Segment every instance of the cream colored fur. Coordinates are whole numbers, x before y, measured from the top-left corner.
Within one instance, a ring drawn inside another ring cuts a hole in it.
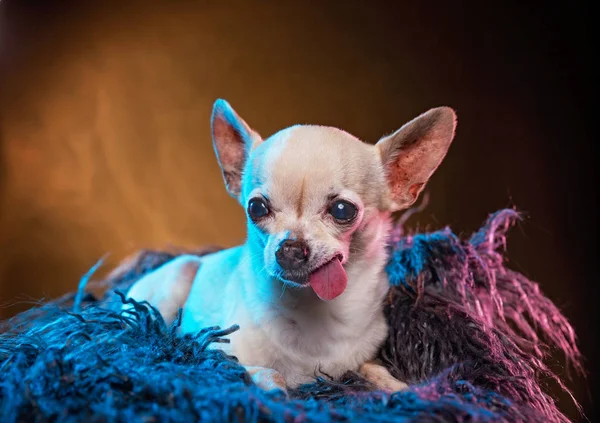
[[[173,321],[179,308],[183,308],[182,333],[194,333],[206,326],[220,325],[223,329],[237,323],[241,329],[230,336],[231,343],[214,345],[237,357],[249,370],[255,381],[266,389],[292,387],[312,381],[318,374],[337,378],[347,371],[360,371],[381,389],[398,390],[407,385],[396,380],[382,367],[372,362],[386,337],[388,328],[382,311],[388,283],[384,268],[387,258],[385,247],[390,228],[390,214],[411,205],[444,157],[454,135],[455,115],[450,108],[433,109],[372,146],[339,129],[319,126],[296,126],[283,130],[264,140],[243,121],[225,101],[215,102],[212,125],[215,148],[229,192],[246,208],[251,198],[263,196],[269,199],[272,209],[269,218],[256,224],[249,219],[246,244],[200,258],[186,255],[177,258],[139,280],[127,295],[139,301],[146,300],[157,307],[167,322]],[[315,268],[339,255],[348,278],[347,289],[331,302],[319,299],[310,287],[284,278],[275,258],[275,251],[282,240],[304,239],[311,250],[309,265]],[[356,218],[348,225],[339,225],[327,212],[332,196],[349,201],[359,209]]]

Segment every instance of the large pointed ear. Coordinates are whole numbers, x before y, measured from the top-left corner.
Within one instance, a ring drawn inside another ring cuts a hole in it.
[[[440,107],[432,109],[409,122],[392,134],[381,139],[376,145],[379,150],[383,166],[387,174],[392,203],[390,209],[395,211],[407,208],[415,202],[428,180],[443,160],[453,139],[456,126],[456,114],[450,107]]]
[[[241,182],[243,169],[250,151],[263,141],[259,134],[250,128],[246,123],[233,109],[226,100],[219,99],[214,103],[211,121],[212,136],[214,149],[219,163],[228,192],[235,198],[239,200],[241,189]]]

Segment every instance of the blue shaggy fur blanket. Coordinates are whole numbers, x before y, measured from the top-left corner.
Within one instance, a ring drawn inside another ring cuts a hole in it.
[[[90,274],[83,278],[79,291],[15,316],[0,325],[0,421],[4,423],[29,422],[271,422],[481,422],[500,421],[523,422],[568,422],[550,395],[542,389],[542,382],[552,379],[565,389],[561,380],[545,365],[543,359],[550,349],[559,349],[575,368],[580,369],[580,356],[571,326],[555,305],[541,292],[537,284],[506,267],[504,252],[506,229],[520,217],[515,211],[506,209],[493,214],[479,231],[468,239],[460,239],[448,228],[430,233],[402,234],[399,228],[390,246],[389,274],[390,288],[385,310],[390,324],[389,337],[378,355],[393,375],[411,385],[407,391],[390,394],[375,391],[356,374],[349,373],[337,381],[321,379],[290,392],[289,398],[279,392],[263,392],[255,386],[235,358],[208,347],[213,342],[225,342],[235,328],[206,328],[193,336],[178,336],[175,332],[178,320],[169,328],[155,311],[136,303],[134,313],[121,313],[109,305],[116,295],[120,301],[128,301],[123,293],[142,275],[174,258],[175,254],[145,250],[129,268],[118,277],[107,282],[111,286],[104,297],[92,295],[84,289]]]

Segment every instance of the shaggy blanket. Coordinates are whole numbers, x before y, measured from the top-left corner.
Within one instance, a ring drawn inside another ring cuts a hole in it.
[[[520,217],[513,209],[496,212],[471,239],[461,240],[448,228],[432,233],[403,235],[398,228],[387,268],[391,285],[386,310],[390,325],[389,337],[379,357],[396,377],[411,384],[408,391],[391,394],[373,391],[367,382],[351,372],[336,382],[322,379],[291,392],[288,398],[280,392],[263,392],[254,385],[235,358],[206,347],[215,342],[223,342],[235,328],[205,328],[194,336],[176,336],[176,324],[168,328],[156,312],[136,303],[134,313],[120,313],[111,306],[113,292],[124,302],[126,289],[142,275],[172,259],[176,255],[146,250],[126,271],[109,281],[113,289],[102,299],[83,291],[91,273],[83,277],[79,292],[29,310],[2,324],[0,339],[0,421],[4,423],[21,422],[110,422],[275,421],[304,422],[365,421],[483,422],[494,421],[531,422],[561,422],[568,421],[541,385],[551,379],[567,389],[542,361],[553,347],[561,351],[569,362],[579,369],[580,357],[573,330],[556,306],[540,292],[538,285],[504,266],[505,231]]]

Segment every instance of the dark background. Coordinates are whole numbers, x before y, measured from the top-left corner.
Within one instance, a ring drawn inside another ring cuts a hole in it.
[[[488,214],[502,207],[516,205],[528,218],[509,236],[510,265],[538,282],[549,297],[559,304],[576,327],[590,374],[588,380],[576,379],[570,383],[592,422],[597,412],[591,404],[597,384],[597,321],[595,287],[597,179],[593,170],[598,165],[591,134],[592,49],[589,6],[574,1],[560,4],[512,2],[422,2],[128,1],[1,0],[0,13],[0,317],[7,317],[28,306],[23,300],[53,297],[74,289],[79,277],[101,256],[110,251],[109,265],[141,247],[195,246],[213,243],[229,246],[243,241],[245,224],[241,208],[225,193],[210,143],[209,118],[213,100],[223,96],[263,137],[293,123],[317,123],[339,126],[372,143],[430,107],[447,104],[458,110],[459,122],[456,140],[447,158],[429,185],[431,200],[426,212],[410,219],[409,226],[434,229],[446,225],[463,234],[475,230]],[[564,409],[574,417],[574,409],[558,391]]]

